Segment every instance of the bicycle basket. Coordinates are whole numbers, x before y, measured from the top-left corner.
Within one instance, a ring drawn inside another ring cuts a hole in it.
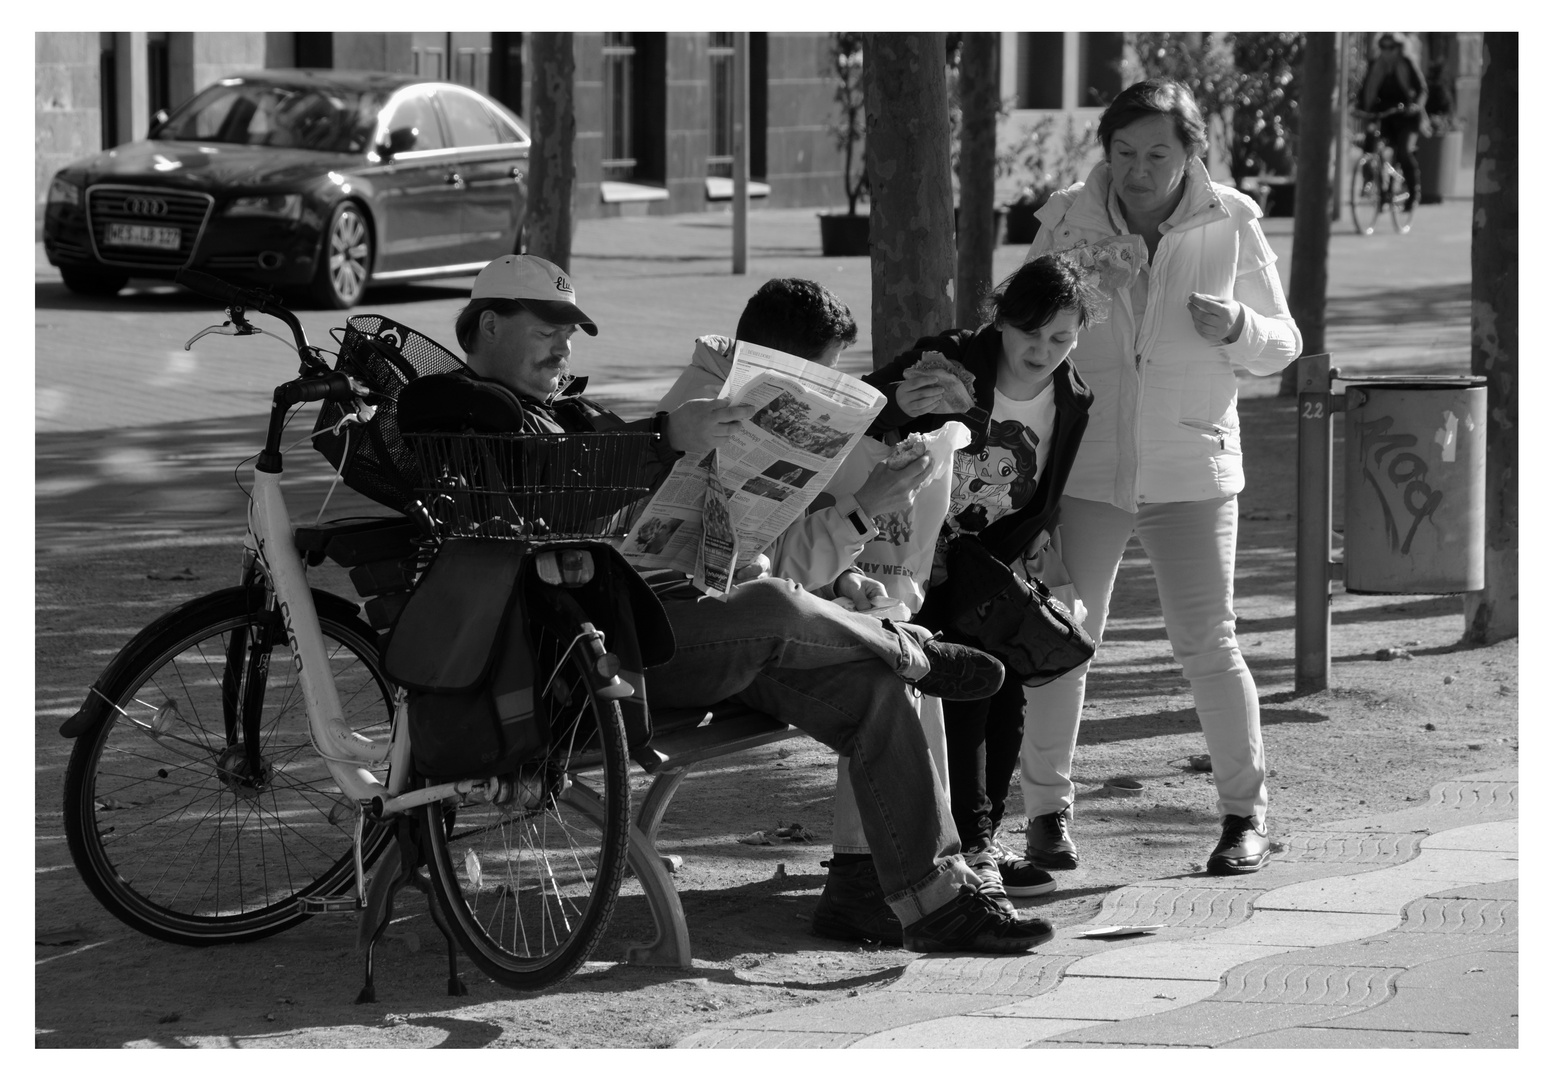
[[[420,476],[418,462],[401,437],[397,417],[397,399],[404,386],[414,378],[464,369],[464,363],[442,346],[414,329],[380,315],[366,314],[350,317],[343,332],[335,367],[382,394],[372,421],[364,425],[353,424],[336,429],[349,410],[338,403],[324,402],[313,430],[312,445],[337,469],[348,487],[399,512],[414,499]]]
[[[623,536],[648,500],[649,489],[643,482],[643,461],[653,458],[655,435],[649,432],[616,431],[562,434],[403,434],[403,439],[417,458],[422,479],[414,489],[432,516],[439,537],[543,537],[561,539],[606,539]]]

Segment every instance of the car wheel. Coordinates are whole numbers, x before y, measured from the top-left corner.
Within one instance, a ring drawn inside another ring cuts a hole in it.
[[[359,301],[366,287],[372,263],[373,240],[371,228],[359,206],[349,201],[337,206],[331,214],[313,286],[313,299],[323,306],[340,309],[349,308]]]
[[[61,273],[65,286],[74,293],[89,296],[103,297],[116,295],[127,283],[128,275],[106,271],[72,268],[62,268]]]

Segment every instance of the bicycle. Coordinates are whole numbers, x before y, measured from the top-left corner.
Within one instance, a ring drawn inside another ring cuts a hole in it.
[[[1397,233],[1406,234],[1410,231],[1414,210],[1408,186],[1401,171],[1394,160],[1392,148],[1382,136],[1381,120],[1404,111],[1404,107],[1395,107],[1378,113],[1356,112],[1356,118],[1366,126],[1353,140],[1362,152],[1352,169],[1349,202],[1350,212],[1356,231],[1363,236],[1373,235],[1377,221],[1385,208]]]
[[[592,579],[599,537],[626,530],[629,498],[647,494],[576,467],[571,485],[615,499],[609,515],[542,532],[530,521],[492,531],[489,516],[473,524],[449,508],[469,504],[458,477],[420,475],[419,497],[405,501],[415,456],[393,422],[398,387],[414,375],[463,365],[439,345],[381,316],[355,316],[344,329],[334,371],[292,314],[267,295],[186,270],[179,282],[226,305],[226,321],[197,334],[281,336],[248,321],[248,311],[275,317],[290,329],[301,373],[275,389],[264,445],[255,459],[240,584],[184,603],[141,630],[114,657],[60,733],[75,740],[65,781],[65,825],[73,862],[99,903],[128,926],[161,940],[195,946],[259,940],[321,913],[355,914],[368,952],[361,1001],[374,1001],[373,948],[387,927],[394,891],[408,883],[428,893],[431,913],[448,942],[449,994],[463,994],[455,944],[499,984],[532,991],[575,972],[603,934],[623,878],[629,825],[628,752],[620,701],[632,694],[577,588]],[[409,734],[407,694],[384,673],[378,634],[443,542],[453,535],[500,535],[526,555],[526,585],[519,605],[537,660],[536,702],[551,738],[516,770],[430,782],[419,774]],[[314,446],[346,445],[340,471],[355,488],[403,511],[399,516],[293,528],[282,488],[284,430],[296,407],[321,401]],[[328,558],[348,567],[373,622],[364,622],[354,601],[309,586],[307,571]],[[542,437],[582,452],[614,435],[630,442],[635,432]],[[616,441],[617,457],[636,458],[643,447]],[[523,437],[489,437],[521,455]],[[510,512],[525,493],[507,491],[502,508]]]

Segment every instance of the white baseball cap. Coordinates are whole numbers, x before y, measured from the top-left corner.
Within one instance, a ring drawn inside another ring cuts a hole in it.
[[[597,327],[576,304],[576,294],[569,275],[556,265],[535,255],[504,255],[491,262],[477,275],[471,294],[471,300],[487,298],[516,300],[540,318],[557,325],[576,324],[590,335],[598,335]]]

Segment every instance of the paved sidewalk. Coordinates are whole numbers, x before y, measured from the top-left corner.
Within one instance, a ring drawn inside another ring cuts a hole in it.
[[[1135,883],[1110,893],[1092,923],[1066,927],[1050,943],[1023,957],[939,956],[915,960],[892,987],[853,998],[713,1025],[677,1044],[689,1048],[925,1048],[1004,1049],[1028,1047],[1511,1048],[1519,1046],[1517,776],[1506,770],[1437,783],[1418,809],[1318,824],[1275,838],[1283,846],[1259,874],[1223,879],[1200,874]],[[1109,942],[1078,937],[1087,928],[1119,924],[1165,924],[1155,934]]]

